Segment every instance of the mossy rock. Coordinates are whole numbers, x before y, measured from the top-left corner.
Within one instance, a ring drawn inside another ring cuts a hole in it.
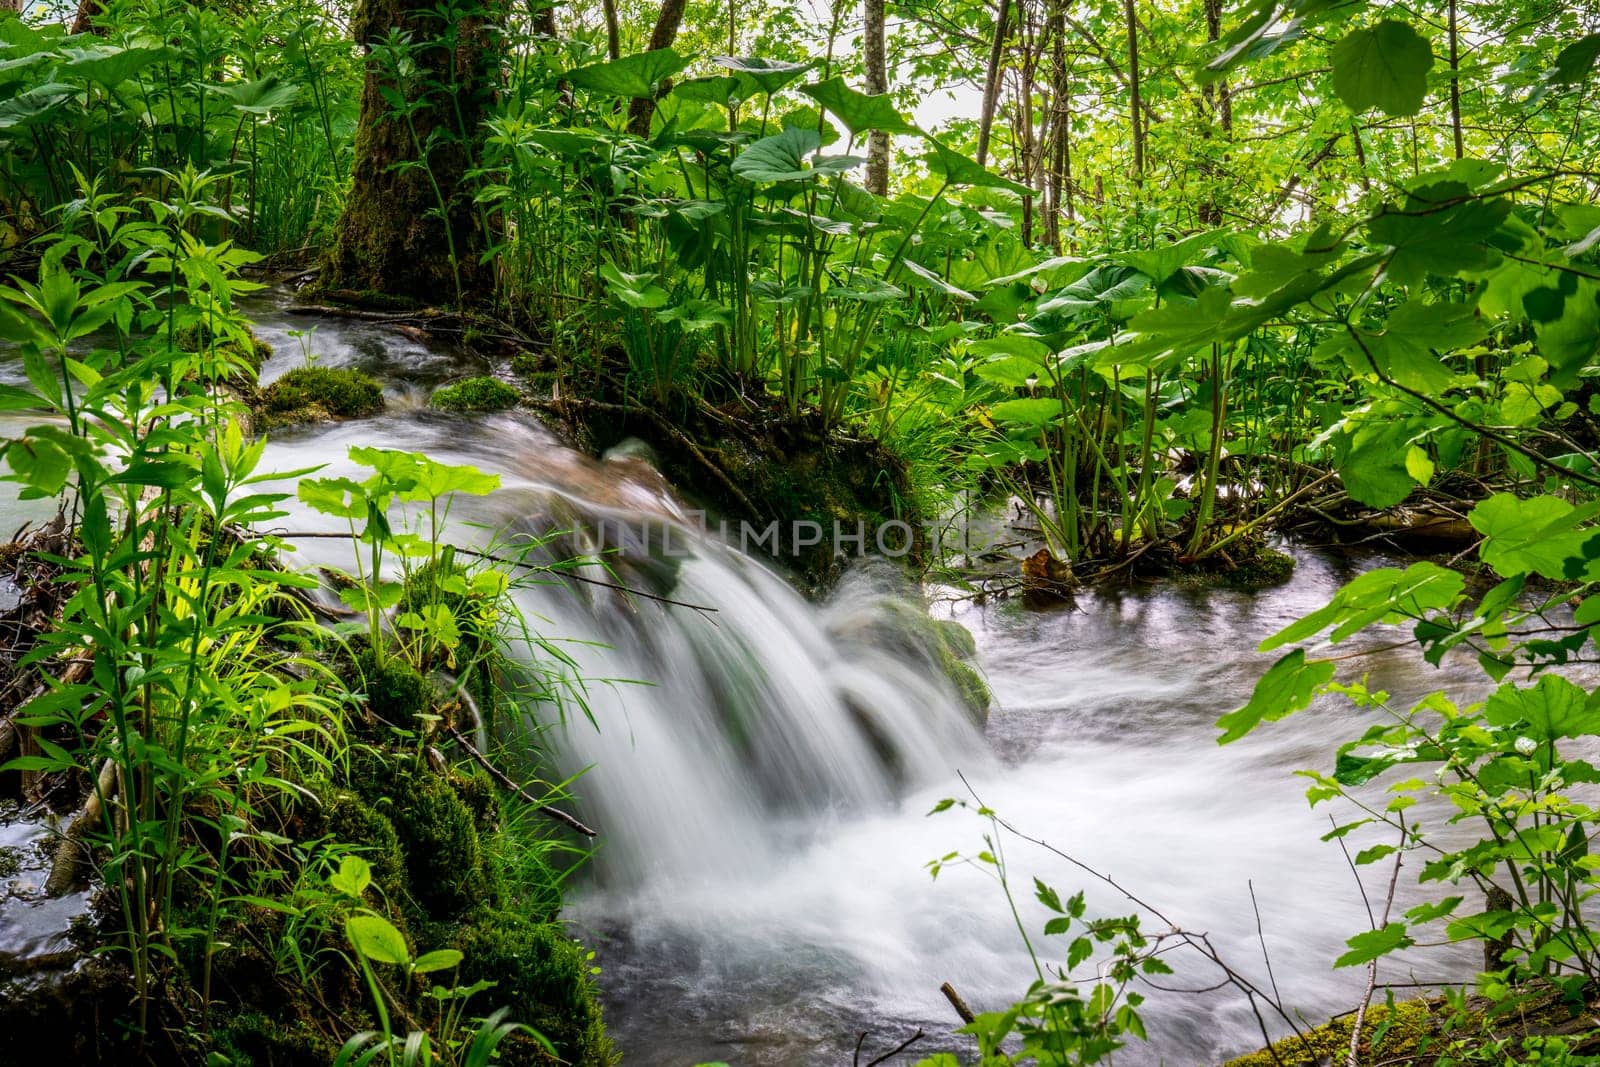
[[[371,376],[354,369],[308,366],[291,369],[261,393],[257,407],[261,428],[267,428],[308,421],[322,421],[366,417],[382,411],[384,407],[382,388]]]
[[[484,413],[502,410],[515,406],[519,401],[520,395],[515,388],[497,378],[482,376],[467,379],[436,390],[430,398],[431,405],[442,410],[467,413]]]
[[[484,996],[483,1007],[508,1006],[511,1019],[533,1027],[551,1043],[559,1057],[554,1059],[534,1041],[520,1034],[501,1044],[501,1062],[512,1067],[551,1067],[558,1063],[572,1067],[607,1067],[618,1058],[605,1034],[592,977],[589,954],[556,924],[534,922],[512,912],[489,912],[461,930],[453,945],[464,954],[460,970],[462,983],[484,980],[497,983]]]
[[[368,710],[381,723],[395,728],[411,730],[418,726],[417,717],[430,712],[432,690],[426,679],[407,660],[392,654],[380,665],[369,649],[357,654],[356,664],[360,672]]]
[[[1406,1063],[1424,1041],[1440,1033],[1433,1013],[1426,1001],[1403,1001],[1395,1004],[1392,1010],[1385,1004],[1374,1005],[1367,1013],[1358,1055],[1361,1063]],[[1330,1062],[1343,1063],[1348,1056],[1354,1015],[1348,1015],[1306,1032],[1304,1041],[1292,1036],[1274,1044],[1271,1051],[1264,1049],[1230,1060],[1224,1067],[1319,1067]],[[1371,1042],[1372,1036],[1381,1033],[1375,1048]]]
[[[406,858],[392,821],[359,797],[349,792],[334,792],[325,797],[320,821],[322,832],[340,844],[355,846],[361,858],[370,865],[373,882],[387,901],[396,902],[403,900],[406,892]]]
[[[1223,583],[1233,588],[1254,591],[1282,585],[1291,578],[1295,567],[1293,556],[1262,545],[1223,574]]]
[[[248,1011],[223,1020],[213,1029],[212,1040],[216,1050],[228,1056],[230,1062],[248,1064],[254,1067],[283,1067],[329,1063],[337,1057],[339,1048],[301,1018],[283,1022],[260,1012]]]
[[[222,337],[217,339],[212,350],[214,356],[242,366],[249,371],[249,379],[253,382],[265,361],[273,352],[272,347],[249,331],[245,331],[240,334]],[[175,347],[183,352],[200,353],[212,343],[211,331],[202,324],[193,324],[176,329],[173,339]]]
[[[454,919],[477,907],[495,904],[499,898],[497,873],[489,869],[479,835],[478,816],[449,779],[409,760],[391,762],[388,781],[367,784],[376,791],[375,804],[393,825],[405,862],[410,897],[426,918],[437,921]]]

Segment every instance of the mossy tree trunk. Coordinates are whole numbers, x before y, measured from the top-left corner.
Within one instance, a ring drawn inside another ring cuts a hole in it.
[[[469,297],[489,284],[488,272],[477,265],[486,240],[475,211],[468,175],[480,140],[480,127],[493,101],[500,75],[499,6],[504,0],[481,0],[463,5],[453,23],[441,16],[439,0],[359,0],[351,30],[369,56],[355,141],[352,186],[321,281],[324,289],[357,291],[438,303],[460,293]],[[408,35],[410,44],[395,48],[401,34]]]

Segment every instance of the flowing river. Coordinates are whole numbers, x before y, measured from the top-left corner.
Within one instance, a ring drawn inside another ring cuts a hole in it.
[[[929,860],[984,850],[988,823],[963,808],[928,815],[941,797],[978,798],[1010,823],[1105,874],[1187,931],[1206,933],[1229,965],[1311,1022],[1355,1006],[1366,971],[1331,969],[1347,937],[1369,926],[1361,889],[1329,829],[1327,808],[1309,809],[1296,769],[1331,767],[1333,749],[1362,730],[1356,714],[1330,701],[1225,748],[1216,745],[1216,717],[1243,702],[1270,659],[1252,651],[1262,638],[1320,605],[1357,570],[1372,565],[1299,549],[1294,579],[1266,593],[1176,589],[1084,595],[1075,606],[1036,612],[1013,602],[950,601],[935,609],[971,631],[995,702],[984,728],[975,727],[934,665],[896,637],[905,602],[921,603],[889,567],[862,563],[823,604],[808,604],[771,569],[689,528],[674,492],[634,454],[594,461],[565,447],[527,416],[456,417],[419,410],[427,388],[456,374],[482,372],[444,350],[363,324],[323,321],[308,346],[322,364],[362,366],[386,380],[391,411],[378,419],[276,432],[265,466],[287,470],[324,462],[327,474],[358,473],[344,457],[351,444],[415,450],[503,474],[500,493],[455,502],[450,535],[464,543],[565,530],[543,553],[593,549],[605,522],[673,528],[681,555],[624,550],[612,563],[618,580],[709,612],[561,580],[528,584],[516,595],[531,629],[568,657],[566,726],[539,731],[531,720],[500,725],[520,745],[573,775],[576,810],[601,833],[598,853],[573,881],[565,916],[596,955],[611,1030],[629,1065],[849,1063],[859,1040],[864,1063],[923,1031],[897,1064],[936,1050],[972,1051],[939,987],[949,981],[976,1011],[1001,1010],[1026,989],[1035,970],[992,869],[956,864],[931,879]],[[1119,1064],[1209,1064],[1262,1044],[1258,1020],[1242,994],[1226,987],[1206,993],[1144,991],[1151,1040],[1117,1055]],[[1032,898],[1035,875],[1067,894],[1086,889],[1091,915],[1134,911],[1114,890],[1049,851],[1007,835],[1000,839],[1022,923],[1047,963],[1063,959],[1065,944],[1037,937],[1047,913]],[[1482,692],[1483,678],[1469,660],[1435,669],[1376,634],[1346,645],[1398,705],[1441,687],[1463,698]],[[1386,981],[1429,983],[1469,978],[1476,961],[1463,950],[1429,950],[1384,963]],[[305,357],[277,297],[253,309],[262,337],[278,348],[262,374],[269,379]],[[56,912],[29,895],[26,864],[0,920],[40,942]],[[1176,952],[1164,984],[1180,990],[1214,986],[1222,976],[1192,953]],[[304,562],[342,563],[349,548],[336,540],[298,539]],[[1381,907],[1388,866],[1364,867],[1368,896]],[[326,519],[298,512],[283,521],[289,531],[334,530]],[[0,526],[40,514],[7,504]],[[1351,852],[1379,840],[1354,834]],[[549,704],[529,710],[548,725]],[[607,581],[592,564],[578,575]],[[1287,1027],[1267,1012],[1274,1036]]]

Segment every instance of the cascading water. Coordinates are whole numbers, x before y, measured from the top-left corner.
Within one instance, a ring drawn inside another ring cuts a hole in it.
[[[824,605],[810,605],[767,567],[690,528],[669,487],[637,457],[594,461],[565,448],[526,417],[467,419],[409,410],[412,390],[460,372],[439,350],[356,323],[329,322],[313,341],[320,361],[387,373],[393,414],[369,421],[277,431],[265,465],[282,470],[328,463],[327,474],[358,473],[344,458],[350,444],[408,449],[503,474],[500,493],[455,502],[451,535],[484,544],[488,530],[537,535],[566,529],[547,551],[593,550],[602,529],[672,528],[678,553],[626,550],[611,560],[621,582],[710,612],[563,581],[525,586],[516,595],[532,627],[568,656],[588,714],[569,701],[565,727],[526,740],[555,750],[568,773],[588,768],[574,788],[582,816],[601,831],[598,855],[577,882],[566,915],[598,953],[611,1028],[630,1065],[847,1063],[862,1031],[874,1056],[921,1029],[928,1035],[911,1050],[969,1049],[937,988],[949,980],[978,1011],[1002,1008],[1024,990],[1034,973],[1000,889],[981,869],[955,866],[931,883],[924,864],[953,850],[977,852],[985,825],[959,812],[925,817],[936,800],[973,791],[1010,821],[1106,872],[1187,929],[1204,931],[1233,965],[1312,1020],[1350,1007],[1365,976],[1329,968],[1348,936],[1368,926],[1360,894],[1321,812],[1308,810],[1292,769],[1326,766],[1336,745],[1358,731],[1348,712],[1312,711],[1223,749],[1214,744],[1216,716],[1246,698],[1264,663],[1239,651],[1322,603],[1349,574],[1339,563],[1304,553],[1294,582],[1264,594],[1174,591],[1085,598],[1077,611],[1036,612],[963,602],[955,616],[973,632],[997,702],[984,732],[973,726],[931,659],[896,627],[895,584],[886,572],[858,569]],[[1154,996],[1147,1007],[1152,1043],[1130,1048],[1117,1063],[1208,1063],[1261,1043],[1252,1009],[1228,993]],[[1067,892],[1086,887],[1094,912],[1123,914],[1129,904],[1049,852],[1006,841],[1024,925],[1035,932],[1045,917],[1030,896],[1034,873]],[[1467,696],[1482,686],[1474,670],[1425,668],[1414,656],[1361,637],[1373,679],[1402,701],[1443,686]],[[262,334],[278,348],[263,373],[270,379],[300,359],[293,321],[269,305],[256,311]],[[1461,979],[1472,966],[1461,954],[1414,958],[1415,980]],[[348,544],[305,538],[301,562],[346,564]],[[1211,984],[1216,974],[1177,959],[1176,987]],[[327,529],[314,515],[296,514],[291,528]],[[1367,868],[1373,896],[1388,872]]]

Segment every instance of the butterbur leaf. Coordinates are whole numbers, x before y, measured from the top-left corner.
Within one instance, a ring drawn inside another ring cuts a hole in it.
[[[1349,950],[1336,960],[1334,966],[1339,968],[1364,964],[1395,951],[1408,947],[1416,942],[1408,935],[1405,923],[1391,922],[1380,929],[1368,931],[1348,939]]]
[[[1318,692],[1334,675],[1334,663],[1323,660],[1307,660],[1304,650],[1297,649],[1280,658],[1257,683],[1250,700],[1246,705],[1221,717],[1216,724],[1222,731],[1218,744],[1226,744],[1245,736],[1263,721],[1276,721],[1307,707]]]
[[[835,76],[821,83],[801,87],[800,91],[809,96],[838,119],[855,136],[871,129],[893,134],[920,135],[918,128],[900,114],[887,94],[870,95],[859,92],[846,85],[842,77]]]
[[[995,174],[973,160],[950,149],[935,139],[928,138],[933,150],[924,159],[934,171],[943,175],[949,185],[993,188],[1005,190],[1024,196],[1032,194],[1032,190],[1028,187]]]
[[[406,965],[411,961],[410,953],[403,935],[387,920],[377,915],[355,915],[347,918],[345,924],[347,935],[351,943],[361,954],[374,961],[398,965]]]
[[[692,58],[683,56],[670,48],[636,54],[567,71],[564,78],[575,87],[619,97],[647,98],[654,96],[662,81],[677,74],[687,67]]]
[[[1394,20],[1382,20],[1374,25],[1352,30],[1334,46],[1331,56],[1335,91],[1347,106],[1359,113],[1377,107],[1392,116],[1412,115],[1419,112],[1426,94],[1428,72],[1434,61],[1431,45],[1408,24]]]
[[[816,180],[823,173],[806,165],[806,158],[821,148],[821,136],[816,130],[793,127],[755,142],[747,147],[732,164],[732,173],[750,182],[771,182]]]
[[[713,61],[719,66],[740,75],[765,93],[770,94],[776,92],[816,65],[816,61],[796,63],[757,57],[742,57],[720,56]]]
[[[1457,572],[1426,561],[1411,565],[1403,572],[1394,568],[1378,568],[1354,578],[1337,592],[1328,605],[1306,616],[1263,641],[1260,648],[1266,651],[1315,636],[1332,626],[1329,642],[1338,643],[1369,625],[1391,617],[1420,617],[1430,611],[1446,609],[1455,603],[1465,586],[1465,579]]]

